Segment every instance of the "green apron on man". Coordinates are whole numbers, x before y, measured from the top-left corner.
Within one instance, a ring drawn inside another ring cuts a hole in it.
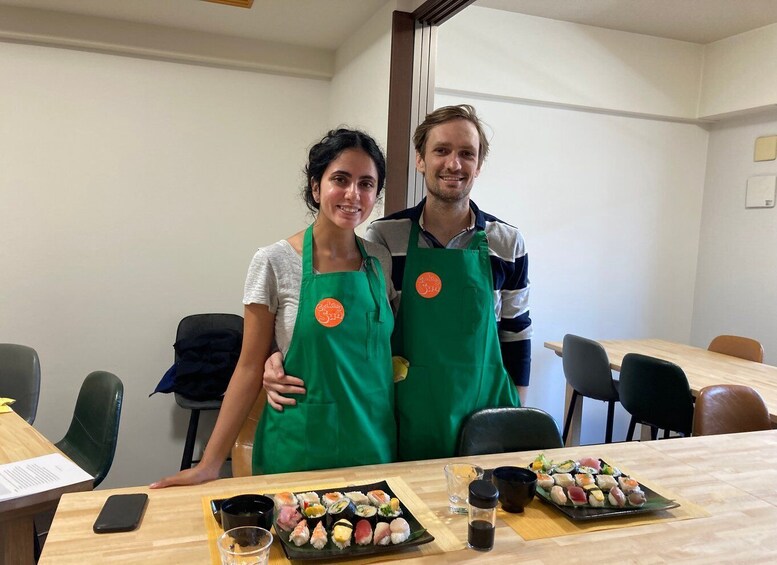
[[[356,240],[366,265],[363,270],[350,272],[318,273],[313,272],[313,238],[311,225],[304,234],[302,261],[302,278],[298,312],[290,345],[284,363],[287,373],[300,376],[306,383],[307,395],[293,395],[297,402],[296,406],[286,406],[282,412],[270,409],[264,410],[256,432],[253,454],[253,474],[265,474],[392,462],[396,457],[396,431],[390,338],[394,323],[381,268],[376,259],[367,255],[361,242]]]
[[[482,230],[475,233],[467,249],[418,248],[419,225],[413,222],[409,238],[400,304],[393,341],[393,354],[405,357],[410,363],[407,378],[396,385],[396,401],[398,417],[398,454],[400,460],[412,460],[454,456],[462,420],[473,411],[487,407],[520,406],[518,394],[503,364],[493,303],[493,280],[486,234]]]

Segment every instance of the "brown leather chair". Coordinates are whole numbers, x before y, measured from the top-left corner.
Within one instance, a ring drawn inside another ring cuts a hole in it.
[[[761,363],[763,362],[764,351],[761,343],[756,340],[750,338],[730,335],[721,335],[714,338],[708,347],[708,350],[719,353]]]
[[[769,412],[767,407],[758,392],[748,386],[728,384],[707,386],[701,389],[695,404],[693,431],[693,436],[710,435],[765,430],[772,429]]]
[[[232,462],[232,471],[233,477],[244,477],[252,475],[252,455],[255,433],[260,418],[267,400],[266,391],[262,390],[259,395],[256,402],[245,421],[232,448],[231,454]]]

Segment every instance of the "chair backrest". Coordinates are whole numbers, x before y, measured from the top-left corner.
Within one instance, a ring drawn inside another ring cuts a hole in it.
[[[64,438],[55,445],[88,473],[95,477],[94,486],[99,485],[107,474],[112,464],[117,443],[124,388],[120,379],[114,374],[103,371],[96,371],[89,374],[84,381],[78,395],[71,423]]]
[[[682,433],[687,436],[691,434],[694,407],[693,398],[686,375],[680,367],[673,363],[652,357],[634,353],[625,354],[621,367],[619,391],[621,404],[636,420],[654,425],[661,429],[666,429]]]
[[[242,333],[243,329],[243,317],[235,314],[221,313],[205,313],[203,314],[195,314],[187,316],[181,319],[178,325],[176,335],[176,342],[182,339],[195,337],[206,332],[221,330],[233,330]],[[179,361],[177,353],[174,361]]]
[[[267,398],[266,391],[263,389],[240,430],[231,451],[232,467],[232,473],[233,477],[241,477],[252,476],[252,458],[255,435],[257,426],[265,407]]]
[[[14,411],[32,425],[35,419],[39,398],[41,373],[39,358],[36,351],[32,348],[24,345],[1,343],[0,348],[0,397],[13,398],[15,402],[12,407]]]
[[[769,411],[763,400],[757,391],[748,386],[728,384],[721,384],[702,388],[696,401],[693,425],[693,435],[712,435],[764,430],[768,430],[772,428]]]
[[[463,422],[459,437],[457,452],[458,456],[546,449],[564,447],[556,422],[548,413],[536,408],[504,408],[483,409],[472,413]]]
[[[618,400],[619,396],[618,391],[614,385],[608,357],[606,351],[598,342],[568,333],[563,340],[563,351],[562,362],[564,375],[569,385],[583,396],[603,401]]]
[[[708,350],[719,353],[761,363],[763,362],[764,351],[761,343],[754,339],[739,336],[727,335],[721,335],[714,338],[708,346]]]

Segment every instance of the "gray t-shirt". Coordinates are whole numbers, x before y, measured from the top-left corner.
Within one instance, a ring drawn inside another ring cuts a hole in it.
[[[253,303],[267,305],[271,313],[275,314],[275,342],[285,357],[290,344],[298,311],[302,274],[302,259],[287,240],[282,240],[271,245],[258,249],[253,258],[249,267],[244,289],[243,303],[247,305]],[[380,262],[386,283],[389,301],[393,303],[397,295],[391,281],[391,257],[387,249],[379,244],[361,240],[368,255],[376,258]]]

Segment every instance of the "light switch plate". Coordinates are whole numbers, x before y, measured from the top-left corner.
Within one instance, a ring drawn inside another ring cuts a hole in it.
[[[777,135],[769,136],[758,137],[755,142],[754,161],[758,162],[763,161],[775,160],[777,157]]]
[[[777,176],[773,175],[752,176],[747,180],[746,197],[746,208],[770,208],[775,206],[775,195],[777,187]]]

